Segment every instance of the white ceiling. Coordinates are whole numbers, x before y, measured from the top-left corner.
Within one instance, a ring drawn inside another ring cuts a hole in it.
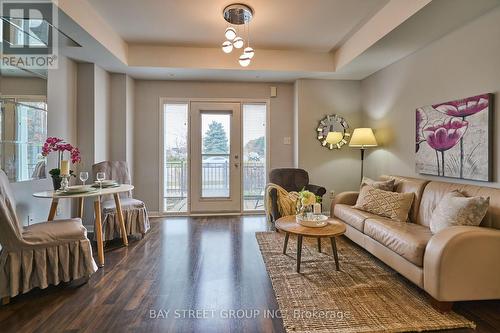
[[[472,20],[500,5],[500,0],[314,0],[247,0],[256,10],[255,22],[262,22],[252,32],[253,39],[266,46],[256,47],[256,56],[251,66],[242,69],[237,62],[238,54],[225,55],[218,46],[222,39],[225,25],[220,12],[230,2],[219,0],[84,0],[77,2],[61,2],[76,6],[72,8],[62,8],[58,23],[63,31],[83,47],[62,46],[59,51],[64,55],[81,62],[93,62],[111,72],[126,73],[137,79],[170,80],[209,80],[232,81],[289,82],[302,78],[359,80],[413,53]],[[340,68],[334,64],[335,56],[354,40],[359,40],[360,35],[380,32],[380,25],[390,27],[376,39],[364,38],[364,43],[357,45],[348,62]],[[120,57],[120,42],[124,44],[125,59]],[[420,6],[417,12],[411,13],[410,5]],[[274,24],[270,23],[272,15],[277,16]],[[311,52],[308,47],[317,48],[318,52]],[[79,8],[85,2],[89,7]],[[198,24],[204,27],[200,32]]]
[[[245,0],[244,3],[254,8],[255,16],[250,25],[251,41],[254,47],[270,49],[290,49],[299,50],[306,49],[325,52],[333,49],[388,2],[388,0]],[[182,46],[215,47],[223,42],[223,34],[227,24],[222,16],[222,9],[232,2],[225,0],[88,0],[99,14],[125,41],[133,43],[149,43]]]

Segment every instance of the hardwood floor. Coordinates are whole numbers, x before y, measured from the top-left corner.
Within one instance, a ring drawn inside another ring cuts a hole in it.
[[[131,241],[129,247],[120,247],[119,241],[111,245],[105,256],[106,265],[91,277],[90,282],[79,287],[65,286],[51,287],[45,290],[37,290],[12,299],[9,305],[0,307],[0,332],[7,332],[183,332],[284,332],[281,319],[263,315],[264,311],[278,309],[274,293],[258,248],[254,233],[268,229],[263,216],[246,216],[242,217],[177,218],[153,219],[151,230],[143,240]],[[500,328],[500,301],[456,303],[455,310],[478,323],[476,330],[454,330],[449,332],[498,332]],[[251,318],[225,318],[242,316]],[[254,318],[255,310],[261,311]],[[240,309],[247,311],[232,312]]]

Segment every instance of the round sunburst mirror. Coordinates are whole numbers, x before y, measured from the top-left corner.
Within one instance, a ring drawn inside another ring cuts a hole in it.
[[[328,115],[320,121],[317,130],[317,138],[321,143],[321,145],[331,150],[335,149],[339,149],[343,147],[347,143],[350,136],[349,130],[349,126],[347,122],[343,117],[334,114],[332,115]]]

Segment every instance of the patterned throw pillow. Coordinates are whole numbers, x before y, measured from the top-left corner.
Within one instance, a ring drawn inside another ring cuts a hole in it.
[[[354,208],[369,212],[380,216],[389,218],[399,222],[406,222],[408,218],[408,214],[414,198],[414,193],[401,193],[393,192],[377,189],[368,185],[362,187],[355,206]]]
[[[430,227],[432,234],[451,226],[459,226],[463,225],[468,226],[478,226],[488,211],[490,198],[476,197],[466,197],[461,193],[457,191],[453,191],[443,196],[443,197],[431,215],[430,223]]]
[[[368,185],[373,187],[374,188],[387,191],[393,191],[395,183],[395,179],[391,179],[384,181],[376,181],[367,177],[363,177],[363,178],[361,182],[361,187],[365,186],[363,185]]]

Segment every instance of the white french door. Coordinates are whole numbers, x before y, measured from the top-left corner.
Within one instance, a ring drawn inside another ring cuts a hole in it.
[[[266,180],[269,153],[267,147],[267,130],[268,104],[264,101],[217,101],[161,100],[162,120],[160,124],[163,135],[161,143],[161,158],[163,166],[161,170],[161,193],[160,204],[163,213],[174,214],[204,214],[253,212],[264,211],[264,191]]]
[[[241,207],[241,103],[234,103],[191,102],[190,109],[190,155],[190,185],[191,213],[240,213]]]

